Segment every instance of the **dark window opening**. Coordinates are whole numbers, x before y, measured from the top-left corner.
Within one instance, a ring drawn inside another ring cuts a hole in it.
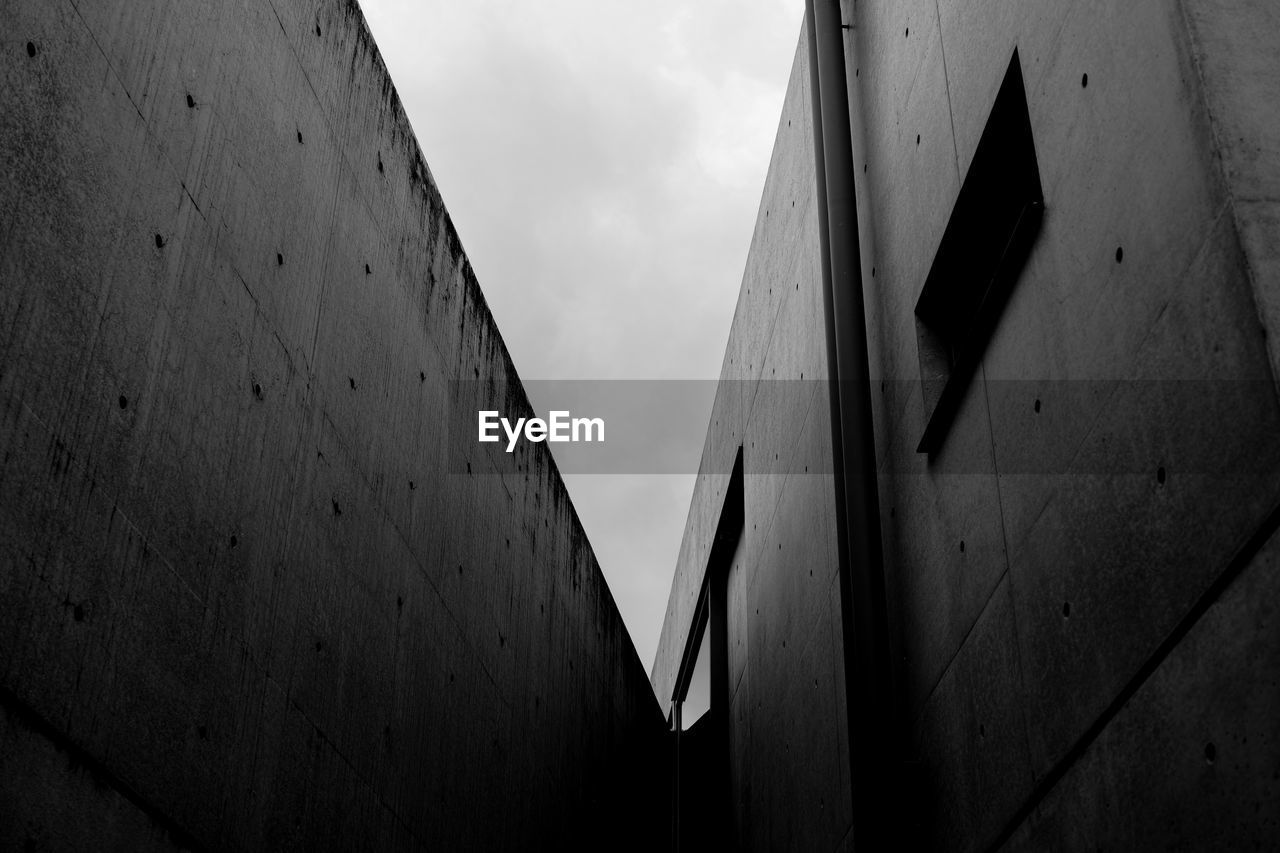
[[[681,731],[687,731],[711,709],[710,645],[705,622],[698,643],[698,650],[691,676],[683,699],[680,704]]]
[[[743,452],[739,448],[728,486],[672,696],[671,728],[673,733],[672,850],[734,849],[730,816],[730,739],[727,582],[743,527]]]
[[[1018,54],[1015,50],[915,308],[926,426],[917,451],[932,454],[939,448],[1038,232],[1044,208],[1033,137]]]
[[[673,698],[673,731],[687,731],[711,710],[712,700],[709,630],[710,616],[709,585],[704,584],[694,616],[681,665]]]

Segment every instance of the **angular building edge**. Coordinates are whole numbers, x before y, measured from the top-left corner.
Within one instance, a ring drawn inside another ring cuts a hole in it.
[[[861,248],[894,679],[893,731],[849,732],[846,703],[882,698],[846,694],[829,411],[797,378],[826,379],[808,51],[803,33],[785,100],[650,682],[665,708],[674,711],[704,601],[721,592],[725,683],[710,685],[724,744],[677,767],[676,784],[720,778],[728,804],[716,827],[744,849],[850,850],[854,835],[850,741],[867,737],[888,740],[897,762],[880,782],[892,791],[891,835],[915,850],[1264,845],[1280,831],[1274,770],[1280,760],[1275,548],[1280,517],[1280,246],[1274,206],[1280,195],[1280,60],[1270,47],[1280,36],[1280,18],[1261,0],[1232,3],[1032,4],[986,14],[875,1],[841,4],[858,210]],[[926,425],[916,305],[1011,56],[1020,58],[1045,205],[1044,220],[940,445],[931,455],[915,452]],[[744,453],[742,533],[726,566],[716,558],[730,481],[728,460]]]
[[[1,468],[0,687],[3,704],[0,846],[255,849],[557,848],[587,846],[627,826],[620,843],[643,847],[666,836],[648,818],[663,807],[662,715],[550,454],[540,445],[506,458],[471,450],[456,433],[481,404],[527,413],[530,406],[357,3],[348,0],[9,5],[0,141],[6,166],[0,204]]]

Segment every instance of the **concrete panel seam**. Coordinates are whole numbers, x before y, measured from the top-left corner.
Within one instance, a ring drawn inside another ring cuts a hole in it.
[[[96,49],[118,85],[138,115],[149,138],[155,139],[151,125],[126,86],[118,70],[113,64],[97,37],[83,16],[75,0],[67,0]],[[166,153],[164,157],[172,175],[177,178],[184,194],[207,224],[207,217],[184,182],[178,175],[177,171]]]
[[[938,0],[935,0],[934,4],[941,55],[951,131],[954,161],[957,175],[961,173],[954,117],[954,107],[952,101],[946,55],[945,36],[942,30],[942,23]]]
[[[922,722],[931,700],[948,673],[965,648],[970,638],[991,605],[1004,580],[1009,576],[1006,558],[1006,567],[996,578],[991,590],[984,601],[976,616],[966,630],[964,636],[960,641],[945,665],[941,668],[937,677],[926,693],[916,717],[912,722],[913,727],[918,728]]]
[[[7,688],[0,685],[0,701],[5,713],[13,715],[20,723],[48,741],[59,751],[66,753],[70,762],[87,770],[96,781],[113,789],[160,827],[180,845],[195,851],[202,851],[208,849],[163,810],[155,806],[123,780],[114,774],[108,766],[78,744]]]
[[[997,512],[999,517],[1003,547],[1004,570],[1001,577],[1007,585],[1010,602],[1010,622],[1013,635],[1013,646],[1012,653],[1019,686],[1026,692],[1025,671],[1022,659],[1022,645],[1017,616],[1017,607],[1012,605],[1015,600],[1014,574],[1011,570],[1011,558],[1000,477],[996,469],[997,459],[994,424],[992,420],[989,388],[986,375],[986,367],[984,362],[981,367],[983,389],[987,412],[989,436],[991,444],[993,472]],[[1022,743],[1027,755],[1032,754],[1025,703],[1020,703],[1019,709],[1022,726]],[[990,597],[975,621],[975,626],[990,602]],[[997,591],[1001,582],[997,579],[992,595]]]
[[[361,771],[326,733],[286,691],[285,694],[287,703],[311,727],[320,741],[329,747],[348,769],[352,777],[364,784],[380,806],[386,810],[403,828],[411,837],[421,842],[416,832],[394,806],[387,802],[377,790],[371,779],[364,775]],[[266,675],[266,679],[280,686],[271,675]]]
[[[1165,661],[1213,604],[1219,600],[1244,569],[1280,528],[1280,505],[1276,505],[1257,529],[1236,551],[1226,566],[1096,719],[1054,766],[1034,787],[1023,804],[990,843],[983,845],[982,849],[995,851],[1008,841],[1039,804],[1086,752],[1129,701]]]

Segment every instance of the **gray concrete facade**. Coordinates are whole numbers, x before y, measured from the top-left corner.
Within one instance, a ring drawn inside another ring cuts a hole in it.
[[[1269,2],[880,2],[841,3],[854,150],[895,695],[893,732],[849,732],[845,683],[831,463],[831,419],[821,384],[825,369],[808,48],[802,33],[752,242],[652,678],[659,700],[669,705],[707,568],[733,453],[744,452],[744,533],[728,577],[730,823],[743,849],[851,849],[849,738],[882,737],[893,740],[896,835],[905,847],[945,850],[1270,847],[1280,835],[1276,524],[1280,523],[1280,313],[1276,180],[1280,180],[1280,15]],[[1019,57],[1044,198],[1044,220],[939,451],[916,453],[926,423],[916,306],[1015,48]]]
[[[736,308],[655,663],[646,677],[545,444],[504,448],[447,439],[481,407],[530,414],[517,374],[359,9],[352,0],[0,0],[0,418],[0,847],[7,849],[664,849],[683,832],[750,850],[853,850],[860,742],[887,742],[888,831],[902,849],[964,850],[1268,848],[1280,830],[1280,106],[1280,14],[1269,0],[871,0],[840,2],[859,218],[862,255],[892,694],[872,697],[850,673],[833,434],[808,32],[801,33]],[[1016,50],[1043,196],[1043,218],[935,452],[917,452],[928,415],[918,306]],[[668,732],[704,616],[711,638],[712,711],[694,735]],[[856,731],[849,709],[874,701],[892,709],[886,731]]]
[[[358,6],[345,0],[127,1],[5,0],[0,87],[0,726],[0,847],[7,849],[567,849],[609,836],[641,847],[667,831],[649,812],[664,807],[660,710],[549,453],[539,444],[510,462],[479,450],[469,459],[445,459],[447,412],[483,408],[485,387],[507,388],[503,410],[528,413],[516,373]]]

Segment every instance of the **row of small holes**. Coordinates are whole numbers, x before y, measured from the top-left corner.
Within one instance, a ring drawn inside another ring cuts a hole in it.
[[[157,249],[162,249],[165,245],[165,240],[161,234],[157,233],[154,237],[155,245]],[[277,253],[277,262],[278,266],[283,266],[284,261],[282,253]],[[369,268],[366,264],[366,274],[369,274]]]
[[[378,155],[377,166],[379,173],[384,173],[384,166],[379,152]],[[317,37],[321,37],[322,33],[320,26],[316,23],[315,30],[315,34]],[[299,129],[297,135],[297,141],[299,144],[303,144],[303,138]]]

